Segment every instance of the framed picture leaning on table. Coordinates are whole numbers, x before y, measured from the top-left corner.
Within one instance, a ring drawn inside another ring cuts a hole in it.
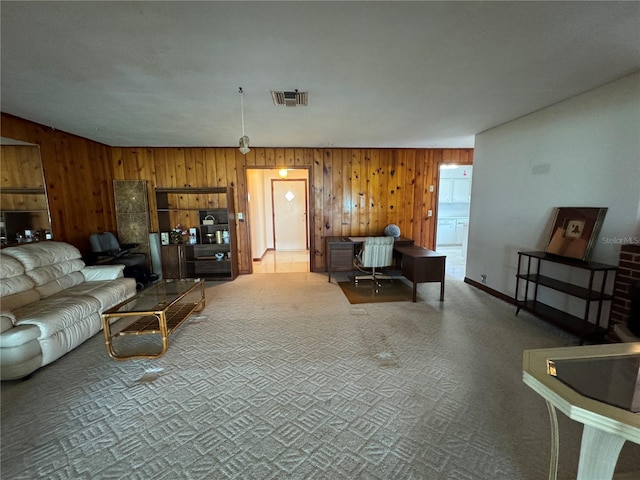
[[[555,217],[545,252],[551,254],[572,258],[583,261],[587,261],[593,248],[597,236],[603,223],[607,208],[589,207],[557,207],[554,213]]]

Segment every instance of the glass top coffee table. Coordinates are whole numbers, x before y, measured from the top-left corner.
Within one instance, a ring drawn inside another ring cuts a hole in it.
[[[170,335],[195,311],[202,311],[205,306],[204,279],[167,279],[159,282],[141,291],[129,299],[104,312],[101,317],[107,352],[113,359],[122,360],[137,358],[156,358],[162,356],[168,349]],[[130,342],[124,339],[129,336]]]

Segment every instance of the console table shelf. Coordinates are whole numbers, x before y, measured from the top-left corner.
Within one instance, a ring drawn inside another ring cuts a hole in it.
[[[581,345],[586,340],[600,341],[606,333],[608,328],[608,323],[601,325],[603,303],[612,300],[612,295],[607,291],[607,281],[608,273],[617,270],[617,266],[593,262],[585,262],[547,254],[543,252],[518,252],[519,257],[516,278],[516,286],[515,303],[517,307],[516,314],[522,309],[553,323],[566,330],[579,336]],[[566,294],[584,301],[584,311],[582,317],[571,314],[563,310],[546,304],[538,300],[539,286]],[[545,262],[588,271],[588,283],[586,287],[563,281],[540,273],[542,266]],[[590,308],[595,301],[597,309],[595,323],[590,321]],[[520,298],[520,281],[524,282],[524,297]],[[531,298],[530,286],[533,290]]]

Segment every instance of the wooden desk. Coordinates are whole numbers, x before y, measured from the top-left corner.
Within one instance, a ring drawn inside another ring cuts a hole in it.
[[[445,271],[446,255],[421,247],[411,245],[409,246],[398,246],[393,249],[401,255],[402,274],[413,283],[413,294],[412,301],[416,303],[417,293],[417,284],[428,282],[440,282],[440,301],[444,301],[445,275]]]
[[[325,252],[326,256],[325,269],[328,273],[328,281],[331,282],[331,272],[338,271],[350,271],[354,269],[353,265],[353,261],[355,254],[355,246],[360,245],[364,242],[365,236],[330,236],[325,238]],[[394,239],[394,248],[397,246],[409,246],[413,244],[413,240],[405,237],[399,237]]]
[[[555,376],[560,370],[556,368],[559,360],[577,359],[581,362],[587,378],[595,385],[605,385],[604,391],[614,392],[613,384],[620,388],[620,382],[631,382],[631,386],[637,388],[637,370],[633,371],[636,376],[615,376],[611,368],[594,368],[594,364],[585,363],[593,360],[640,355],[640,343],[625,343],[532,350],[525,350],[523,354],[523,382],[546,400],[551,423],[551,453],[549,479],[556,480],[559,451],[559,435],[556,408],[570,418],[583,424],[583,428],[577,476],[577,480],[604,480],[612,478],[621,448],[627,440],[640,445],[640,414],[584,395],[562,382]],[[623,478],[640,478],[640,472],[634,472]]]

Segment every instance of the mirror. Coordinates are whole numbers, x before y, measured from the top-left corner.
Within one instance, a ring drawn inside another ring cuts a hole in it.
[[[0,244],[3,246],[48,239],[52,239],[50,217],[39,146],[8,139],[2,137],[0,147],[1,160],[0,167],[1,188],[0,193]]]

